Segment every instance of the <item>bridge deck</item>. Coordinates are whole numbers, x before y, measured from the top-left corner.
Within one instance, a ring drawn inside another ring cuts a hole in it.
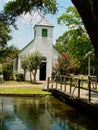
[[[57,90],[61,92],[63,92],[61,93],[68,95],[66,94],[70,95],[70,97],[83,99],[87,101],[89,100],[89,90],[87,89],[80,88],[80,95],[78,98],[78,87],[76,87],[72,86],[71,89],[71,93],[70,90],[70,85],[66,85],[66,91],[65,89],[65,85],[60,86],[62,85],[60,84],[55,85],[57,84],[55,83],[49,83],[49,87],[48,90],[46,85],[45,85],[43,89],[48,91],[49,90],[51,89],[52,90]],[[98,93],[95,91],[96,92],[92,91],[91,92],[91,98],[90,103],[97,104],[98,104]]]

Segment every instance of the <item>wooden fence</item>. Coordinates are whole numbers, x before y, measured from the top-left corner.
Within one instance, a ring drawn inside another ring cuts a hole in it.
[[[69,97],[83,98],[87,100],[89,102],[91,102],[93,99],[93,102],[98,100],[98,95],[97,86],[96,77],[94,76],[88,76],[88,80],[84,80],[81,76],[81,78],[76,78],[71,76],[67,76],[60,75],[56,76],[51,78],[51,77],[48,78],[47,83],[46,89],[48,90],[53,89],[57,89],[55,90],[61,91],[66,94],[68,94],[71,96]]]

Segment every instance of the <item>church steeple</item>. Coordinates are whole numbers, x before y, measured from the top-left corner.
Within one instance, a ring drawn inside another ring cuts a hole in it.
[[[45,26],[54,27],[48,20],[44,19],[42,19],[37,25],[38,26]],[[36,25],[35,25],[35,26],[36,26]]]
[[[44,19],[42,20],[37,24],[34,26],[34,38],[53,38],[53,30],[54,26],[48,21]]]

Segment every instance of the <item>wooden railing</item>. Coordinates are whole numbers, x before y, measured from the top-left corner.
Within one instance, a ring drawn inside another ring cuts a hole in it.
[[[82,78],[76,78],[71,76],[67,76],[60,75],[56,76],[51,78],[51,77],[48,78],[47,83],[46,89],[48,90],[53,89],[55,89],[62,92],[66,94],[66,93],[70,95],[70,97],[83,98],[90,102],[93,100],[94,101],[96,99],[96,101],[98,96],[96,96],[96,98],[95,97],[96,94],[98,94],[97,87],[97,82],[94,80],[92,80],[92,76],[91,78],[89,75],[88,80],[84,80],[82,76]]]

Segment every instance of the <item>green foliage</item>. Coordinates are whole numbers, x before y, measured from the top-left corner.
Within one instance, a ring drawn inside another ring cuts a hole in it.
[[[2,74],[2,64],[0,64],[0,74]]]
[[[6,46],[7,45],[7,41],[11,40],[11,38],[12,38],[10,34],[11,30],[6,22],[0,20],[0,48],[2,48]]]
[[[15,75],[16,79],[16,81],[24,81],[24,77],[22,73],[19,73]]]
[[[64,75],[68,73],[69,63],[69,57],[65,54],[67,53],[62,53],[62,55],[58,57],[57,62],[54,67],[53,70],[54,68],[54,73],[58,73],[59,74]]]
[[[7,64],[3,64],[3,74],[4,80],[8,81],[9,80],[13,79],[13,67],[12,63],[5,63]]]
[[[71,30],[81,27],[83,24],[82,19],[81,19],[79,14],[77,10],[74,6],[71,6],[67,8],[65,13],[62,14],[58,19],[58,23],[60,24],[64,24]],[[86,30],[85,29],[85,31],[86,31]]]
[[[28,56],[22,56],[21,59],[21,67],[23,70],[27,70],[28,68]]]
[[[35,10],[35,11],[39,9],[40,10],[44,12],[45,13],[53,13],[54,14],[55,13],[57,9],[56,4],[56,0],[24,0],[26,1],[22,0],[13,0],[15,1],[10,1],[6,4],[4,10],[5,8],[5,12],[7,12],[12,15],[15,16],[16,15],[17,16],[23,13],[23,12],[27,13],[25,12],[31,12],[29,11]]]
[[[62,52],[66,52],[67,50],[67,44],[65,44],[69,42],[69,37],[70,39],[69,33],[66,32],[56,40],[55,48],[57,49],[60,54],[62,54]]]
[[[80,69],[80,73],[86,73],[87,71],[87,60],[88,62],[86,55],[87,53],[93,49],[93,47],[89,37],[84,26],[83,27],[83,23],[76,8],[74,7],[70,7],[68,8],[67,8],[66,12],[61,15],[58,19],[58,23],[61,24],[65,24],[68,28],[68,29],[63,35],[58,38],[55,46],[58,47],[56,46],[61,46],[60,51],[61,52],[66,51],[67,54],[73,59],[71,63],[73,66],[76,62],[77,64]]]
[[[14,25],[15,27],[15,24],[14,24],[18,16],[22,14],[23,13],[27,14],[25,13],[30,12],[30,14],[32,10],[34,11],[38,11],[42,14],[50,13],[55,14],[57,10],[57,7],[56,0],[15,0],[13,1],[9,1],[9,2],[5,4],[4,9],[3,16],[8,23]]]
[[[42,55],[40,53],[36,52],[35,52],[29,55],[29,64],[30,70],[33,70],[31,71],[38,69],[41,63],[42,57]]]
[[[7,41],[11,39],[12,38],[10,34],[11,30],[10,26],[12,26],[16,29],[18,29],[15,23],[18,16],[19,16],[24,13],[26,14],[27,12],[31,13],[33,11],[38,11],[42,14],[40,15],[44,14],[49,13],[55,14],[57,10],[57,7],[56,0],[13,0],[15,1],[10,1],[5,4],[4,9],[4,10],[0,12],[0,47],[5,47],[7,45]]]
[[[26,78],[26,73],[28,69],[28,65],[29,61],[28,56],[22,56],[21,59],[21,67],[24,71],[24,82]]]
[[[42,88],[38,86],[40,85],[36,84],[36,87],[34,84],[33,88],[31,84],[31,88],[29,83],[28,87],[25,87],[26,82],[25,83],[23,82],[20,83],[25,85],[24,86],[24,87],[17,87],[17,85],[21,84],[19,83],[14,81],[13,83],[8,81],[9,82],[5,82],[2,84],[9,85],[12,87],[7,87],[3,88],[5,87],[1,85],[0,88],[0,94],[4,94],[2,93],[7,94],[24,94],[22,95],[27,94],[42,94],[40,95],[45,94],[52,94],[50,92],[44,91],[41,89]],[[16,87],[13,87],[13,84],[15,86],[16,84]]]
[[[35,52],[33,53],[28,56],[29,58],[28,67],[28,71],[29,69],[30,73],[32,73],[34,78],[33,81],[35,84],[36,80],[36,76],[37,70],[40,66],[42,60],[42,56],[39,52]],[[32,79],[31,77],[31,81],[32,83]]]
[[[24,80],[25,78],[27,69],[30,73],[31,81],[32,83],[32,75],[33,73],[34,81],[35,83],[36,81],[36,77],[37,69],[39,68],[42,61],[42,56],[39,52],[35,52],[31,54],[29,54],[26,56],[21,57],[21,66],[24,71]]]
[[[16,46],[12,45],[10,46],[6,46],[5,48],[1,48],[0,51],[0,61],[3,62],[3,61],[6,62],[7,58],[11,58],[14,59],[14,57],[18,54],[19,50]]]
[[[14,57],[18,54],[19,50],[18,48],[12,45],[13,46],[9,46],[8,48],[8,46],[4,48],[1,48],[0,51],[0,60],[2,65],[2,69],[5,81],[6,80],[14,79],[13,78],[13,61]]]

